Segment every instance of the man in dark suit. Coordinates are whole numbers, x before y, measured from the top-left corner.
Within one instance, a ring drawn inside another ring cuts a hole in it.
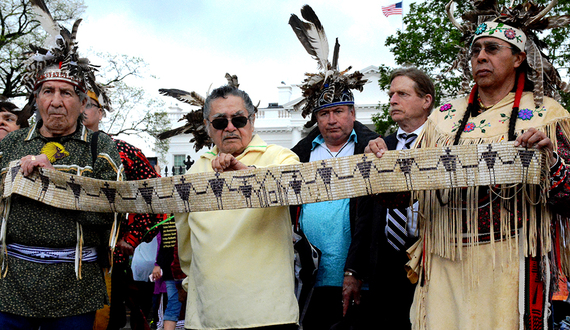
[[[408,259],[406,251],[417,239],[417,217],[412,207],[389,210],[374,202],[370,195],[359,198],[358,207],[357,229],[353,240],[370,241],[370,244],[357,244],[349,251],[349,255],[358,255],[363,264],[368,263],[368,274],[370,278],[370,295],[373,305],[372,309],[378,325],[386,322],[397,325],[397,329],[411,329],[409,312],[412,302],[415,285],[408,280],[404,267]],[[421,131],[434,105],[435,90],[433,82],[425,73],[415,68],[401,68],[392,73],[389,93],[390,101],[390,115],[399,127],[397,132],[384,138],[388,150],[398,150],[410,148]]]

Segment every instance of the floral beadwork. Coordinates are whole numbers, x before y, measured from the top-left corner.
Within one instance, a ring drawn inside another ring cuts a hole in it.
[[[475,32],[476,35],[479,35],[483,33],[487,28],[487,24],[485,23],[481,23],[483,24],[480,24],[477,28]]]
[[[447,112],[444,118],[443,118],[444,120],[449,118],[450,119],[455,115],[454,112],[456,112],[456,111],[450,103],[448,103],[443,105],[442,105],[439,110],[441,112]]]
[[[534,115],[532,110],[528,109],[521,109],[518,114],[518,118],[524,120],[530,120]]]
[[[463,132],[468,133],[473,131],[477,129],[481,130],[482,133],[486,133],[486,129],[487,127],[491,127],[491,124],[486,122],[486,119],[482,119],[479,123],[480,124],[477,124],[473,122],[467,122],[463,131]],[[451,132],[455,132],[459,128],[460,124],[459,122],[455,122],[453,125],[452,130]]]
[[[534,116],[535,114],[540,117],[543,117],[544,113],[545,111],[546,113],[546,109],[543,105],[541,108],[532,109],[524,108],[526,109],[521,109],[519,110],[517,118],[521,120],[531,120]],[[499,123],[505,124],[510,118],[510,116],[504,113],[501,113],[500,115],[502,119],[499,120]]]
[[[522,32],[503,23],[496,23],[492,22],[488,24],[484,23],[480,24],[475,31],[475,35],[478,36],[484,35],[493,36],[506,41],[513,44],[519,48],[523,47],[523,36],[520,36]]]
[[[512,29],[509,28],[504,31],[504,34],[507,39],[512,40],[516,38],[516,31]]]

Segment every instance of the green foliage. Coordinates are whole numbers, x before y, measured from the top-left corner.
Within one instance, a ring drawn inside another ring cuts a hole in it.
[[[380,106],[381,112],[372,115],[372,120],[375,126],[375,131],[382,136],[385,136],[395,132],[397,130],[397,126],[395,122],[394,122],[389,114],[389,104],[385,104]]]
[[[451,96],[456,96],[460,90],[460,73],[456,71],[450,71],[450,65],[456,58],[458,47],[462,45],[461,34],[451,23],[446,16],[445,7],[447,0],[433,0],[420,3],[411,3],[409,14],[404,17],[405,31],[399,31],[394,35],[387,38],[386,44],[395,56],[396,63],[400,66],[414,66],[429,74],[434,81],[436,88],[436,104]],[[466,8],[461,2],[455,12],[463,12]]]
[[[102,77],[98,77],[102,85],[107,87],[113,111],[107,114],[102,123],[106,132],[113,136],[122,134],[139,136],[149,145],[153,145],[153,149],[162,162],[169,148],[168,140],[163,143],[154,137],[163,131],[165,127],[169,127],[170,123],[165,110],[165,104],[162,100],[151,98],[147,93],[144,88],[133,85],[131,80],[146,81],[153,78],[146,72],[147,64],[142,58],[107,53],[96,55],[103,60],[100,72]]]
[[[397,126],[389,114],[389,103],[384,104],[379,104],[378,108],[380,109],[380,112],[372,115],[372,120],[375,126],[375,132],[383,136],[391,134],[397,130]],[[380,78],[378,82],[381,90],[388,92],[390,85],[390,74],[393,69],[385,65],[379,66]]]
[[[394,55],[397,66],[414,66],[426,72],[434,81],[436,92],[435,104],[437,106],[452,98],[456,98],[460,93],[461,73],[457,70],[451,70],[451,65],[456,58],[460,46],[463,46],[461,40],[461,34],[450,22],[444,9],[449,0],[428,0],[421,3],[412,3],[408,14],[403,17],[405,27],[404,31],[399,31],[386,39],[386,45]],[[545,51],[562,74],[567,74],[570,58],[570,41],[567,37],[570,33],[570,28],[567,27],[548,32],[540,36],[545,42],[548,47]],[[570,13],[570,0],[560,0],[555,9],[549,15],[563,15]],[[456,1],[455,18],[461,23],[461,15],[466,11],[471,9],[471,2]],[[380,66],[381,76],[379,83],[382,90],[388,90],[389,86],[386,82],[393,68]],[[566,109],[570,109],[570,95],[562,93],[562,104]],[[385,113],[381,113],[377,117],[379,121],[385,121]],[[546,3],[551,1],[537,0],[538,3]],[[383,127],[388,123],[382,123],[379,127]],[[567,76],[564,80],[568,80]]]
[[[545,51],[552,60],[553,65],[558,68],[561,74],[568,74],[570,59],[570,40],[568,37],[570,34],[570,26],[566,26],[566,27],[548,31],[552,31],[544,35],[543,39],[549,48]],[[570,12],[570,0],[559,0],[554,10],[549,13],[549,16],[554,15],[568,15]],[[560,93],[562,99],[560,103],[565,109],[570,110],[570,93]],[[568,76],[563,77],[564,81],[568,82]],[[548,1],[536,1],[539,3],[545,3]]]

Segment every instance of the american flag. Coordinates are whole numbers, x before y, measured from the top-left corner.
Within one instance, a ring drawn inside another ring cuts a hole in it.
[[[403,13],[403,8],[402,10],[403,3],[402,1],[397,3],[384,7],[386,6],[382,6],[382,10],[383,14],[387,17],[391,15],[402,15]]]

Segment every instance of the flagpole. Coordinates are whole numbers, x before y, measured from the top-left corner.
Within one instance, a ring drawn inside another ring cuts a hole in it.
[[[404,10],[404,1],[402,0],[402,28],[401,32],[403,35],[404,31],[404,19],[403,21],[404,13],[405,13]]]

